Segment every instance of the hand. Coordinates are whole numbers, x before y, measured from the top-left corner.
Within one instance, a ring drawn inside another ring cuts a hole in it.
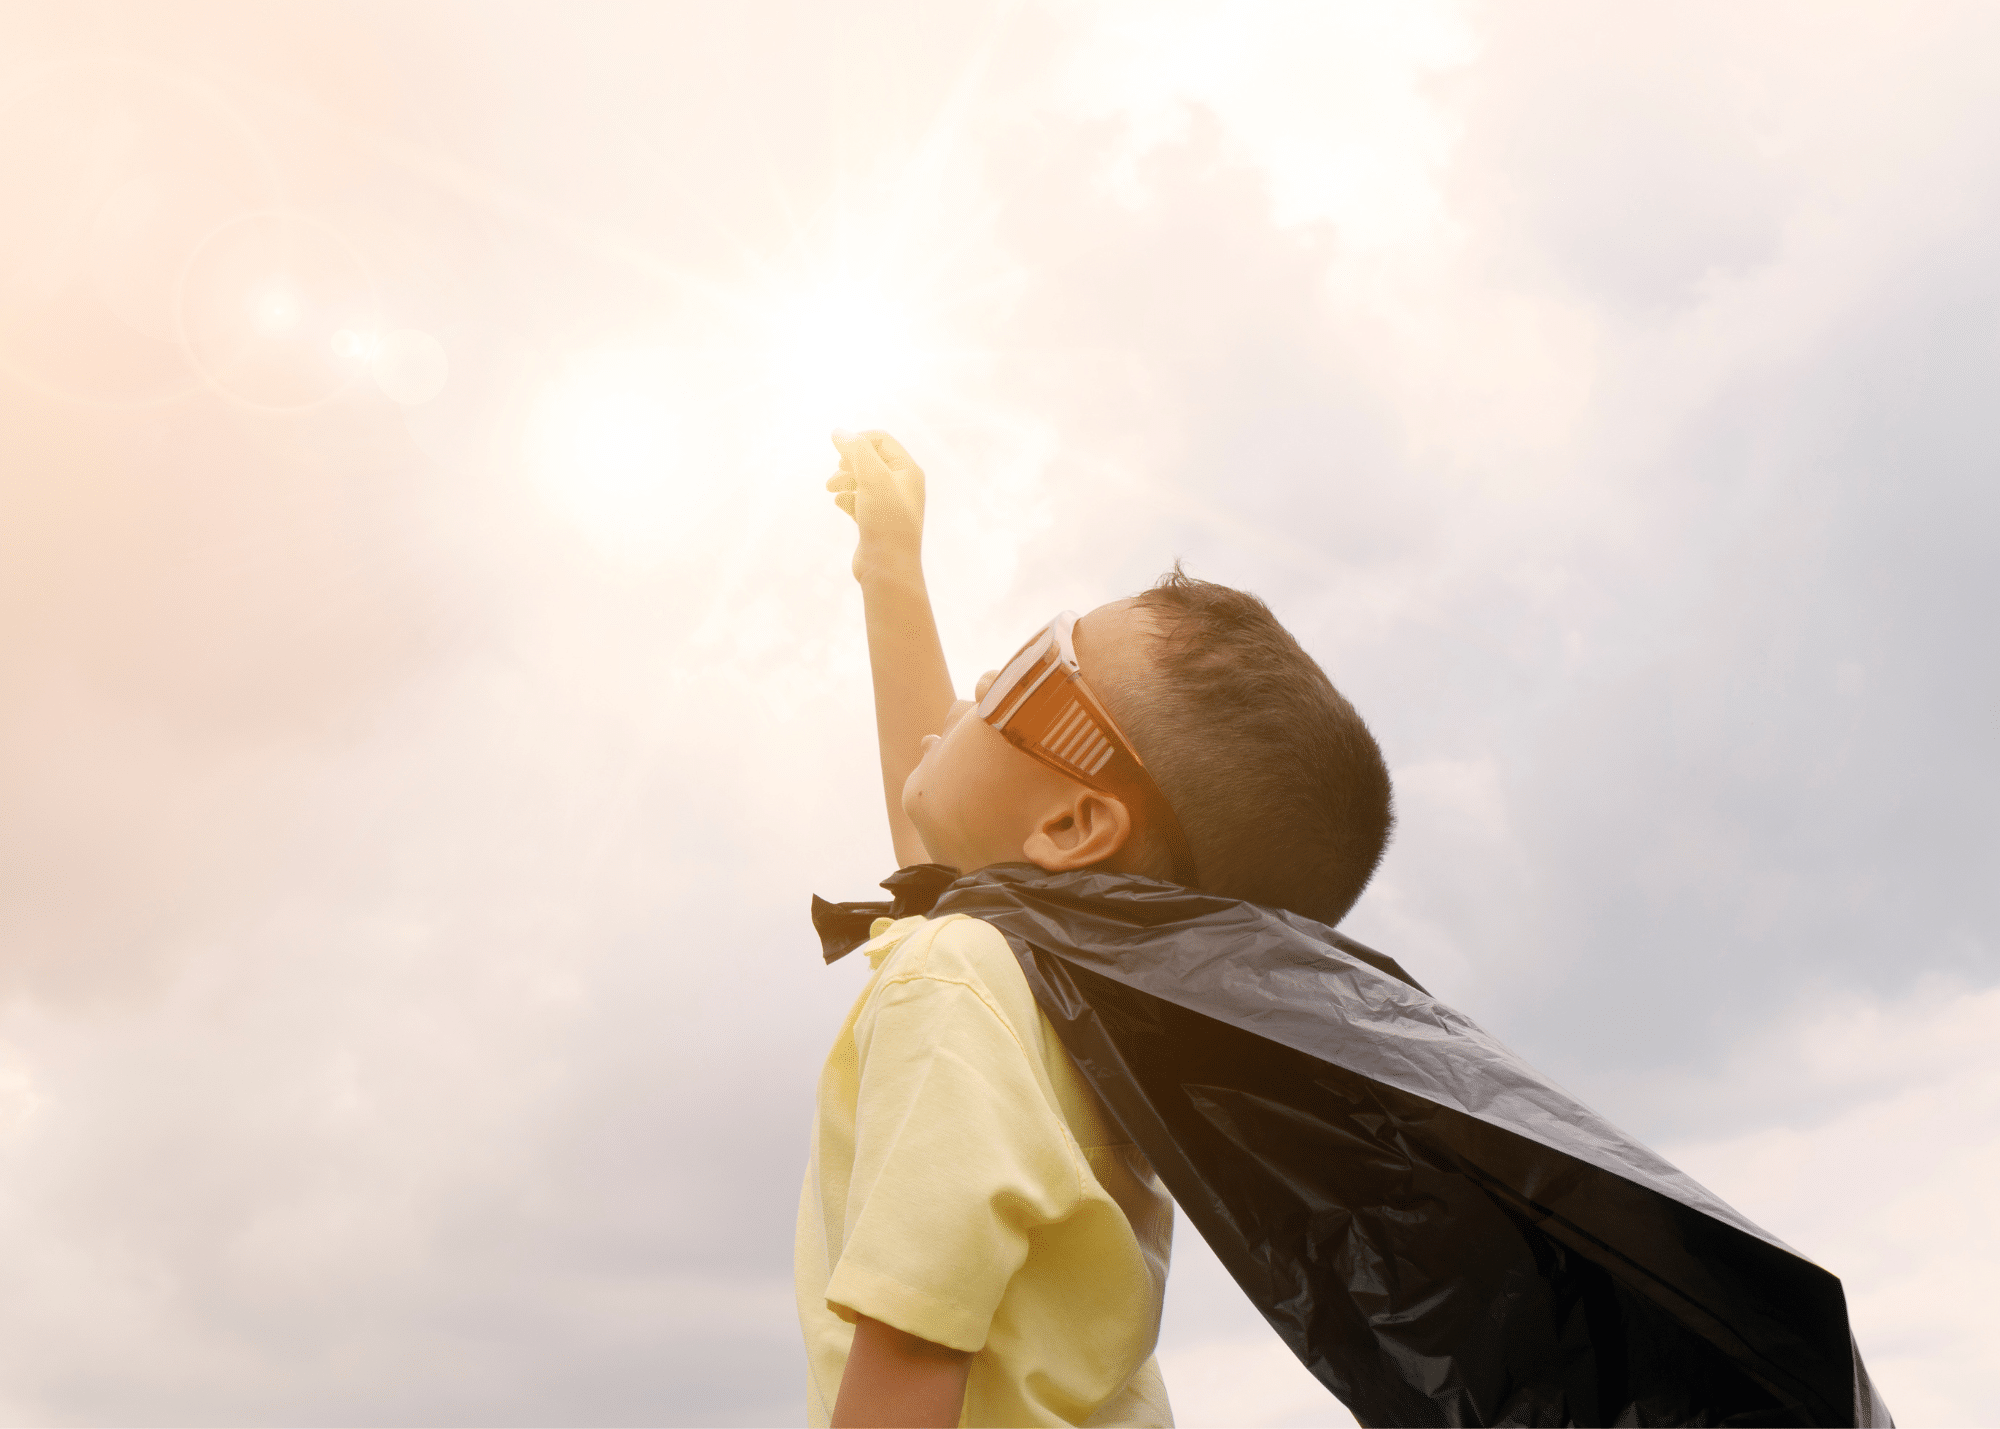
[[[837,430],[832,441],[841,455],[841,468],[825,483],[839,507],[855,519],[860,532],[852,568],[856,579],[865,583],[878,576],[919,575],[926,480],[922,471],[895,438],[880,430],[854,434]]]

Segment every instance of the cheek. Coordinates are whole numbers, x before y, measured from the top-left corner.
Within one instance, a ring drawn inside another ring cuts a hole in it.
[[[906,787],[928,786],[936,780],[938,773],[948,762],[948,757],[943,747],[944,739],[937,735],[925,735],[921,741],[921,753],[917,764],[906,782]]]
[[[962,720],[943,736],[926,736],[924,754],[905,789],[920,798],[935,814],[958,818],[977,808],[989,807],[1000,787],[995,781],[1005,774],[991,745],[998,744],[1000,758],[1009,752],[1003,739],[984,726]]]
[[[927,735],[922,738],[922,750],[918,763],[906,780],[903,791],[905,810],[914,814],[919,805],[928,811],[950,802],[951,792],[958,781],[953,750],[949,736]]]

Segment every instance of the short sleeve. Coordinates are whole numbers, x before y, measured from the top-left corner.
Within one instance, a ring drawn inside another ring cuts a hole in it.
[[[845,1319],[863,1314],[930,1341],[969,1352],[981,1349],[1007,1284],[1027,1256],[1031,1231],[1069,1215],[1082,1197],[1079,1157],[1014,1030],[974,985],[924,975],[885,984],[855,1027],[860,1074],[846,1234],[826,1291],[828,1305]]]

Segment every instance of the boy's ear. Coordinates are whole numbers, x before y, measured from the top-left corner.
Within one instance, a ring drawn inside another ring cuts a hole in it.
[[[1084,787],[1068,803],[1045,814],[1022,845],[1026,860],[1048,871],[1057,872],[1085,868],[1116,856],[1127,844],[1133,832],[1132,816],[1122,800]]]

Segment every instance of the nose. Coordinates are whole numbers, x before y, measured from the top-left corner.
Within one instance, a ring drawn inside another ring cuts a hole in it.
[[[975,702],[983,700],[998,675],[998,670],[988,670],[980,676],[976,684],[973,698]]]

